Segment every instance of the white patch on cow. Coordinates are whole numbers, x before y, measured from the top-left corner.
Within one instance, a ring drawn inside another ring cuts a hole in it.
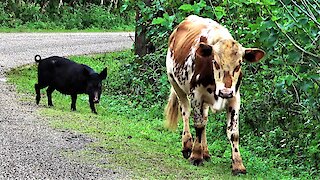
[[[171,57],[173,56],[171,52],[170,47],[167,52],[166,63],[167,71],[168,75],[171,74],[173,74],[173,66],[174,68],[173,64],[174,62],[172,58]]]
[[[196,81],[198,81],[200,77],[200,75],[199,73],[196,77]]]
[[[209,107],[213,110],[214,110],[213,112],[225,110],[226,105],[227,103],[227,99],[224,99],[219,97],[218,100],[214,101],[213,105]]]

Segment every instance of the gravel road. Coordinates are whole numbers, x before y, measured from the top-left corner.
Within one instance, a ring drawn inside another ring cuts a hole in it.
[[[89,54],[114,51],[130,48],[133,42],[130,37],[134,33],[0,33],[0,179],[130,179],[129,173],[120,168],[114,169],[103,169],[98,167],[97,164],[89,164],[78,159],[72,159],[63,155],[63,152],[70,151],[76,151],[88,148],[87,144],[95,140],[83,135],[72,132],[55,130],[49,127],[46,120],[36,115],[37,107],[33,101],[27,102],[19,100],[22,97],[15,93],[14,87],[6,83],[5,72],[12,68],[27,64],[34,63],[34,57],[37,53],[43,58],[53,55],[65,56],[72,55]]]

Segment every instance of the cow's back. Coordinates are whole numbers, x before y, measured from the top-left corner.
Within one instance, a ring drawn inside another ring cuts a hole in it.
[[[211,20],[211,19],[199,17],[194,15],[191,15],[178,25],[172,33],[169,39],[169,48],[172,54],[173,60],[177,63],[182,64],[186,61],[188,56],[194,55],[195,51],[195,46],[201,41],[206,41],[206,43],[213,45],[217,42],[222,39],[233,39],[231,35],[227,29],[215,21]]]
[[[213,45],[222,39],[233,39],[231,35],[227,29],[218,23],[210,19],[191,15],[178,25],[172,33],[169,39],[169,46],[167,56],[166,64],[167,68],[167,72],[176,82],[183,91],[187,94],[189,93],[191,86],[191,81],[193,77],[195,69],[195,65],[194,58],[195,60],[196,47],[202,42]]]

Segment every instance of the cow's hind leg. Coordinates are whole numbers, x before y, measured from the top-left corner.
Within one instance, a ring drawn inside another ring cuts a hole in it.
[[[229,105],[227,111],[227,135],[229,140],[231,144],[232,152],[232,171],[233,175],[241,174],[245,174],[246,172],[246,168],[244,167],[242,159],[240,154],[239,143],[239,119],[240,99],[240,95],[238,94],[237,96],[230,100]]]
[[[190,131],[189,122],[190,111],[189,108],[189,102],[188,98],[186,94],[178,85],[172,77],[173,76],[168,76],[170,77],[169,80],[172,86],[171,91],[171,96],[173,95],[172,93],[176,94],[179,100],[180,108],[181,113],[183,121],[182,143],[182,151],[183,157],[187,159],[190,157],[192,149],[193,141],[192,136]]]

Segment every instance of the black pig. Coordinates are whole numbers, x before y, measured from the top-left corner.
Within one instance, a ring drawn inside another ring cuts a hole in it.
[[[52,100],[52,92],[56,90],[64,94],[71,95],[72,101],[71,106],[71,110],[76,111],[76,104],[77,94],[84,94],[84,93],[89,95],[89,102],[92,112],[97,114],[94,104],[99,103],[100,97],[102,90],[102,80],[106,79],[107,75],[107,68],[104,69],[100,74],[96,73],[93,69],[88,66],[83,64],[79,64],[67,59],[62,57],[54,56],[43,59],[38,55],[35,56],[35,61],[39,63],[38,68],[38,84],[35,84],[36,98],[36,103],[39,104],[40,98],[40,89],[44,88],[48,86],[47,91],[46,89],[48,100],[48,105],[53,107]]]

